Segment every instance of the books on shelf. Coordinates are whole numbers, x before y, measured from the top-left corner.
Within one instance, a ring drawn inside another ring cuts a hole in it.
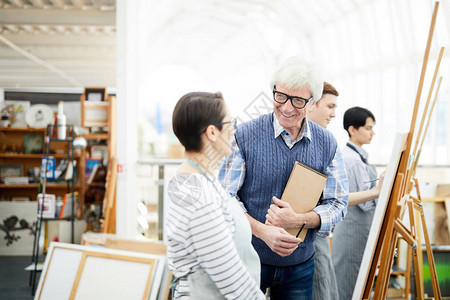
[[[45,194],[45,198],[41,192],[37,196],[38,200],[39,210],[38,210],[41,214],[43,218],[53,218],[55,217],[56,205],[55,195],[53,194]],[[37,217],[40,217],[39,213]]]
[[[62,176],[64,172],[67,168],[69,161],[69,159],[61,159],[61,160],[56,168],[55,173],[55,179],[59,179],[63,177]]]
[[[47,177],[47,179],[51,179],[51,180],[55,179],[56,161],[57,160],[53,157],[47,157],[49,158],[44,157],[42,158],[41,173],[41,179],[44,179],[42,178]]]
[[[102,159],[88,159],[86,160],[85,175],[90,175],[92,171],[95,166],[102,163]]]
[[[78,192],[74,192],[73,195],[70,193],[65,194],[63,202],[59,216],[59,220],[68,217],[75,215],[72,211],[72,204],[73,206],[73,211],[75,212],[77,208],[75,204],[78,196]]]
[[[101,164],[96,164],[91,172],[87,181],[87,184],[91,184],[95,182],[103,182],[103,184],[106,180],[106,167]]]

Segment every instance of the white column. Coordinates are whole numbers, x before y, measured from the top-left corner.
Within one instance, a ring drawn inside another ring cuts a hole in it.
[[[117,182],[116,231],[118,235],[124,236],[132,238],[138,234],[137,229],[136,171],[137,153],[137,111],[136,106],[138,90],[136,76],[138,70],[137,53],[137,31],[138,22],[136,22],[137,10],[139,1],[117,0],[116,5],[117,51],[117,153],[118,168],[122,167],[122,172],[118,173]]]

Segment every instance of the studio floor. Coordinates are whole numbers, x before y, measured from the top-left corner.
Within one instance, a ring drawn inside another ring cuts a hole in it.
[[[24,300],[33,299],[32,292],[32,288],[29,283],[30,277],[30,272],[23,269],[31,264],[31,256],[0,256],[0,299],[17,300]],[[36,286],[38,284],[40,272],[37,273]]]

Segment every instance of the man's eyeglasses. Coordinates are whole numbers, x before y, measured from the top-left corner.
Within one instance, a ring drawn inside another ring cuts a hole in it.
[[[220,126],[224,125],[225,124],[230,123],[233,127],[235,130],[237,127],[237,119],[235,118],[231,118],[230,121],[225,121],[218,124]]]
[[[286,94],[273,90],[273,96],[274,100],[278,103],[283,104],[290,100],[293,107],[300,109],[304,108],[308,102],[312,100],[313,97],[306,99],[299,97],[290,96]]]

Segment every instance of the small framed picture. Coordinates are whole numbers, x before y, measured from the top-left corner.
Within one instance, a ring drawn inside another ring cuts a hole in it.
[[[0,183],[4,183],[4,179],[7,177],[19,177],[23,176],[24,172],[24,166],[21,164],[8,164],[0,163]]]
[[[27,124],[25,119],[25,115],[27,111],[30,107],[30,102],[28,101],[5,100],[2,108],[1,109],[1,114],[4,115],[8,116],[11,126],[14,127],[22,128],[27,127]]]
[[[106,101],[107,96],[106,93],[106,88],[85,88],[85,101],[96,102]]]
[[[43,153],[43,135],[37,135],[35,134],[31,135],[26,135],[28,134],[24,135],[24,153],[27,154],[38,154]]]

